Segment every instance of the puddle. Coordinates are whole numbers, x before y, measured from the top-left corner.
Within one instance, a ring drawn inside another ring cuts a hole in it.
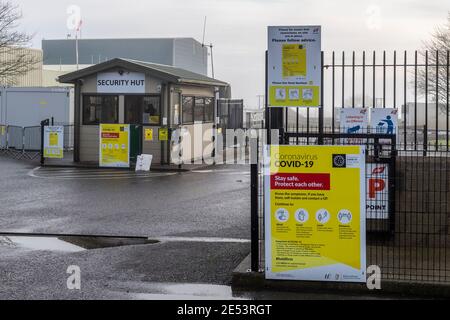
[[[0,236],[0,246],[14,247],[40,251],[46,251],[67,252],[71,253],[94,249],[107,248],[126,246],[152,244],[160,243],[159,241],[153,240],[149,240],[146,238],[125,238],[103,237],[62,236],[58,237],[31,236]]]
[[[165,300],[169,299],[178,300],[239,300],[244,299],[233,295],[231,286],[208,284],[182,283],[183,284],[171,283],[141,283],[133,285],[129,283],[125,286],[127,292],[131,292],[132,299],[143,300]],[[125,290],[120,285],[116,288],[120,291]]]
[[[6,245],[10,247],[14,247],[27,249],[32,250],[44,250],[48,251],[69,252],[80,252],[86,250],[86,249],[58,239],[59,238],[43,237],[20,237],[13,236],[9,237],[1,237],[2,240],[0,242],[1,245]]]

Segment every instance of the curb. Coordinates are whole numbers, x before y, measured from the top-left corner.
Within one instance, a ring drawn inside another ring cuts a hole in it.
[[[44,164],[41,168],[70,168],[91,169],[102,169],[97,165],[73,165],[51,164]],[[150,169],[150,172],[188,172],[197,169],[189,169],[169,168],[158,167]],[[135,171],[130,168],[108,168],[111,169],[126,171]],[[109,169],[107,168],[102,168],[105,169]]]
[[[263,272],[254,272],[250,271],[251,257],[249,254],[233,272],[232,277],[232,288],[237,291],[256,290],[269,290],[308,293],[332,293],[344,295],[361,295],[381,297],[383,296],[390,297],[439,299],[450,298],[450,284],[445,284],[398,280],[385,280],[381,279],[381,290],[369,290],[365,284],[337,282],[297,281],[271,280],[266,280]]]
[[[202,170],[213,166],[211,165],[204,165],[206,166],[202,166],[190,168],[186,168],[164,167],[156,166],[153,168],[151,168],[150,172],[189,172],[195,170]],[[40,167],[47,168],[71,168],[92,169],[99,169],[99,165],[81,164],[44,164],[44,165]],[[135,171],[128,168],[112,168],[114,169],[126,171]]]

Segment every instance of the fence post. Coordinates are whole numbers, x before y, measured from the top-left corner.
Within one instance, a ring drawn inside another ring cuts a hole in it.
[[[44,157],[44,130],[45,126],[48,126],[50,121],[51,120],[48,119],[41,121],[41,147],[40,149],[41,153],[41,157],[40,164],[43,165],[44,165],[45,158]]]
[[[259,148],[259,137],[257,137],[256,148],[256,154],[255,158],[251,159],[251,271],[255,272],[259,272],[259,219],[258,214],[259,210],[258,205],[259,204],[258,193],[259,188],[258,183]],[[252,155],[255,153],[251,151],[250,154]]]
[[[427,125],[424,126],[423,137],[423,156],[427,156],[428,142],[428,134]]]

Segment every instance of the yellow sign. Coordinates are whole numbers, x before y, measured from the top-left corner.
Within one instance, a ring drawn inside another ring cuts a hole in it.
[[[160,117],[158,116],[149,116],[149,123],[152,124],[159,124],[160,122]]]
[[[296,77],[300,77],[300,76],[304,77],[307,75],[306,64],[306,50],[303,45],[295,44],[284,44],[282,48],[282,58],[283,74],[283,78]]]
[[[321,102],[322,69],[321,40],[321,26],[270,26],[268,29],[268,50],[267,73],[267,79],[269,107],[321,107]]]
[[[265,150],[265,158],[268,165],[265,169],[266,243],[266,277],[270,279],[280,279],[326,281],[365,282],[366,257],[365,246],[365,152],[364,147],[356,146],[267,146]]]
[[[145,141],[153,141],[153,129],[145,129]]]
[[[56,132],[52,132],[51,134],[50,132],[49,139],[49,145],[52,146],[56,146],[58,143],[58,134]]]
[[[130,130],[130,125],[112,124],[100,124],[100,156],[99,163],[100,167],[115,167],[130,168],[129,158]]]
[[[4,126],[0,126],[0,135],[5,135],[5,133],[6,129],[5,131],[6,127]]]
[[[168,128],[160,128],[159,131],[159,141],[168,141],[169,139],[169,132]]]
[[[318,86],[270,86],[270,102],[271,106],[282,106],[295,107],[300,105],[306,107],[312,107],[317,106],[320,102],[320,91]]]
[[[64,126],[44,126],[44,158],[51,158],[62,159],[64,156]]]

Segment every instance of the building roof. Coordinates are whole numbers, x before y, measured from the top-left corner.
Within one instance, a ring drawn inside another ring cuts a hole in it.
[[[62,83],[72,83],[81,78],[113,68],[119,67],[132,71],[144,73],[157,78],[175,83],[188,84],[218,86],[229,86],[228,83],[215,79],[177,67],[122,58],[116,58],[111,60],[73,72],[63,75],[58,78],[58,81]]]

